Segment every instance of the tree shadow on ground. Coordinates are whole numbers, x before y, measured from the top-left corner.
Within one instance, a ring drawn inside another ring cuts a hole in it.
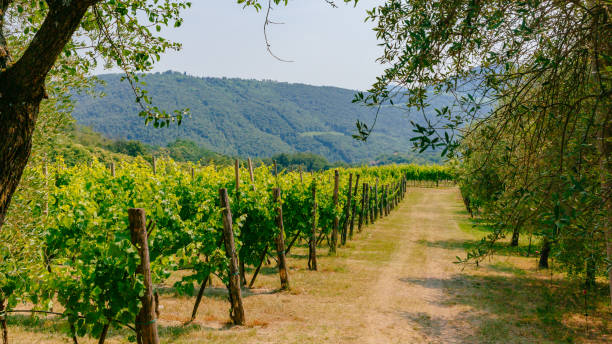
[[[207,286],[204,290],[203,296],[206,298],[209,298],[221,300],[227,300],[228,296],[228,288],[221,286],[214,286],[216,287]],[[243,298],[259,295],[265,295],[279,293],[284,291],[279,288],[274,289],[262,288],[250,288],[243,287],[241,290],[241,294]],[[171,286],[157,286],[156,289],[160,295],[178,295],[175,288]],[[184,294],[181,296],[188,297],[195,297],[199,290],[199,286],[194,289],[193,294]]]
[[[67,341],[70,337],[69,325],[66,320],[58,316],[38,317],[33,317],[29,315],[17,314],[6,317],[9,326],[19,327],[25,330],[33,332],[51,335],[65,334]],[[173,325],[158,324],[158,332],[160,337],[166,342],[171,342],[185,335],[193,332],[208,331],[226,331],[236,327],[231,323],[228,322],[219,327],[213,327],[195,323],[185,325],[181,324]],[[122,339],[127,338],[135,333],[126,326],[115,323],[109,330],[107,335],[107,339],[117,338]],[[9,329],[9,338],[11,338],[11,334]],[[16,344],[20,341],[14,341]]]
[[[400,311],[398,315],[415,324],[434,342],[487,343],[546,343],[605,342],[611,338],[612,330],[610,314],[606,309],[607,296],[605,284],[600,284],[591,293],[588,309],[589,317],[589,332],[587,333],[584,315],[585,311],[582,289],[579,284],[563,280],[555,280],[551,281],[539,278],[471,275],[466,273],[456,275],[449,279],[426,278],[422,279],[408,278],[401,278],[400,282],[440,290],[442,297],[435,301],[429,301],[437,306],[450,307],[462,306],[469,309],[456,315],[451,319],[442,315],[435,316],[422,312],[414,312]],[[460,336],[447,339],[445,328]]]
[[[429,247],[448,249],[462,250],[467,251],[475,249],[481,244],[481,240],[455,240],[451,239],[449,240],[441,240],[435,241],[419,240],[418,243]],[[535,243],[530,247],[527,245],[510,246],[507,242],[496,242],[491,247],[496,255],[505,256],[519,256],[521,257],[534,256],[537,249]]]

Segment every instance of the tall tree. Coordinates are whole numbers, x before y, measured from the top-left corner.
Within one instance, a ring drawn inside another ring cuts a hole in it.
[[[142,107],[141,115],[156,125],[166,125],[173,120],[181,121],[181,112],[170,114],[150,106],[145,92],[139,89],[137,72],[148,70],[166,49],[178,49],[179,45],[168,41],[156,35],[162,26],[181,25],[180,11],[191,4],[185,0],[167,0],[152,2],[144,0],[119,1],[85,0],[48,0],[44,1],[28,0],[0,0],[0,135],[3,139],[0,143],[0,226],[2,226],[12,196],[18,184],[31,152],[33,135],[38,119],[41,102],[50,97],[67,97],[70,76],[84,75],[100,61],[109,66],[116,65],[123,69],[134,90],[136,100]]]
[[[544,146],[557,148],[559,154],[547,155],[558,169],[555,176],[562,175],[567,166],[580,166],[581,153],[568,155],[568,145],[578,142],[577,132],[595,139],[585,143],[597,146],[596,172],[599,177],[598,197],[601,220],[594,226],[605,234],[607,262],[612,261],[612,131],[612,39],[612,4],[605,0],[539,0],[517,1],[493,0],[389,0],[368,12],[368,19],[376,22],[375,30],[384,52],[378,61],[390,65],[366,93],[358,93],[353,101],[373,106],[401,103],[424,115],[427,125],[414,125],[419,136],[414,145],[419,149],[442,148],[443,154],[454,155],[461,140],[486,133],[488,145],[475,147],[482,152],[494,150],[501,141],[510,142],[504,149],[520,148],[524,158],[515,163],[527,166],[532,163],[528,157],[537,156]],[[426,118],[425,111],[430,100],[440,94],[455,95],[455,103],[437,109],[435,118]],[[366,140],[373,127],[358,121],[359,138]],[[574,131],[575,123],[584,118],[588,120],[582,130]],[[557,135],[560,139],[549,145],[543,134]],[[559,188],[551,187],[548,194],[549,199]],[[612,298],[612,270],[608,270]],[[564,205],[560,204],[554,207],[559,215]],[[550,180],[559,183],[559,177]]]

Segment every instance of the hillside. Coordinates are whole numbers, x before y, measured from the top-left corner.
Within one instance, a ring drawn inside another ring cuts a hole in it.
[[[101,99],[85,95],[75,95],[77,102],[73,115],[79,124],[89,126],[108,137],[142,141],[149,144],[165,146],[179,138],[191,140],[218,153],[233,156],[269,157],[275,154],[289,152],[310,152],[322,155],[331,161],[359,162],[372,160],[381,155],[397,153],[410,156],[421,162],[438,161],[438,152],[429,152],[417,156],[411,149],[411,125],[408,116],[406,112],[393,108],[383,108],[377,122],[375,132],[367,143],[355,141],[352,137],[357,119],[370,123],[374,117],[375,109],[351,103],[355,90],[265,81],[219,78],[200,78],[172,72],[145,75],[146,87],[156,106],[166,110],[189,108],[192,116],[185,119],[182,125],[157,130],[151,126],[145,127],[141,118],[137,116],[138,110],[128,84],[120,81],[121,75],[111,74],[98,76],[106,84],[97,88],[107,95]]]

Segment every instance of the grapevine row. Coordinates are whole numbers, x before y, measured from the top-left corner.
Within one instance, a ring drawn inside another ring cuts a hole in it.
[[[365,226],[388,214],[404,195],[409,180],[435,182],[453,179],[447,167],[406,165],[341,169],[312,173],[277,171],[275,166],[242,166],[237,162],[235,167],[188,167],[167,159],[154,160],[153,166],[141,158],[132,162],[108,167],[98,162],[68,167],[60,161],[51,166],[31,170],[29,178],[40,179],[41,195],[31,207],[32,221],[39,225],[32,236],[22,235],[21,239],[31,241],[24,252],[1,251],[3,262],[0,273],[0,304],[10,313],[19,302],[32,302],[38,310],[49,311],[54,301],[62,305],[73,339],[87,334],[103,339],[110,324],[128,326],[141,335],[142,329],[138,314],[145,305],[142,296],[149,290],[142,269],[142,245],[135,245],[126,213],[128,209],[143,208],[150,225],[144,229],[150,263],[150,276],[154,285],[163,284],[176,269],[189,270],[173,287],[178,294],[193,294],[200,285],[191,320],[195,317],[206,282],[215,274],[228,286],[236,274],[242,287],[253,286],[259,269],[268,255],[273,255],[278,262],[282,288],[289,288],[289,277],[283,258],[298,241],[309,243],[309,269],[317,270],[316,247],[328,246],[331,254]],[[236,297],[230,294],[232,320],[236,323],[244,323],[244,312],[241,318]],[[244,266],[252,266],[256,270],[248,281]],[[228,206],[221,204],[219,190],[225,190]],[[228,244],[227,229],[229,225],[233,250]],[[232,269],[232,261],[240,265]]]

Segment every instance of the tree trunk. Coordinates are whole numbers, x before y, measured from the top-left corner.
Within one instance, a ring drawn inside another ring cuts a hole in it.
[[[109,323],[105,324],[103,328],[99,339],[98,344],[104,344],[107,334],[110,324],[110,320]]]
[[[185,325],[189,324],[194,321],[197,315],[197,311],[203,295],[206,285],[208,282],[210,276],[207,276],[203,281],[199,289],[193,308],[191,317],[189,321],[185,323]]]
[[[612,41],[610,37],[612,33],[612,25],[609,12],[611,7],[608,3],[595,0],[591,0],[586,3],[591,9],[592,17],[591,37],[592,41],[591,51],[595,90],[600,95],[596,103],[600,106],[595,109],[600,130],[598,144],[600,169],[601,191],[603,202],[603,230],[606,242],[606,256],[608,261],[612,261],[612,143],[612,114],[610,110],[612,103],[612,93],[610,93],[610,70],[612,66],[609,61],[609,56],[612,56]],[[612,305],[612,269],[608,269],[608,273],[611,305]],[[608,58],[604,58],[606,54]]]
[[[8,338],[8,333],[7,324],[6,317],[7,319],[7,314],[1,314],[1,313],[5,311],[4,299],[0,298],[0,324],[2,331],[3,344],[7,344],[9,343]]]
[[[519,242],[519,227],[520,226],[516,225],[513,231],[513,233],[510,246],[518,246]]]
[[[30,155],[32,143],[32,137],[38,114],[38,108],[39,100],[28,103],[24,103],[19,100],[8,98],[4,90],[0,90],[1,95],[0,102],[0,145],[0,230],[3,224],[12,196],[18,185]]]
[[[0,188],[0,230],[1,230],[12,196],[19,182],[30,155],[32,143],[32,137],[36,124],[41,100],[46,96],[44,87],[47,74],[76,29],[85,13],[94,0],[73,1],[46,1],[49,5],[49,11],[43,23],[19,60],[13,64],[3,35],[4,17],[9,1],[0,1]]]
[[[548,238],[544,237],[540,254],[539,265],[538,263],[539,268],[546,269],[549,267],[548,260],[551,248],[551,244]]]
[[[595,287],[596,283],[596,268],[595,263],[593,259],[588,259],[586,265],[585,288],[588,289]]]
[[[260,262],[255,270],[248,287],[251,288],[252,288],[260,270],[265,260],[267,253],[268,249],[268,245],[266,245],[261,257]]]

